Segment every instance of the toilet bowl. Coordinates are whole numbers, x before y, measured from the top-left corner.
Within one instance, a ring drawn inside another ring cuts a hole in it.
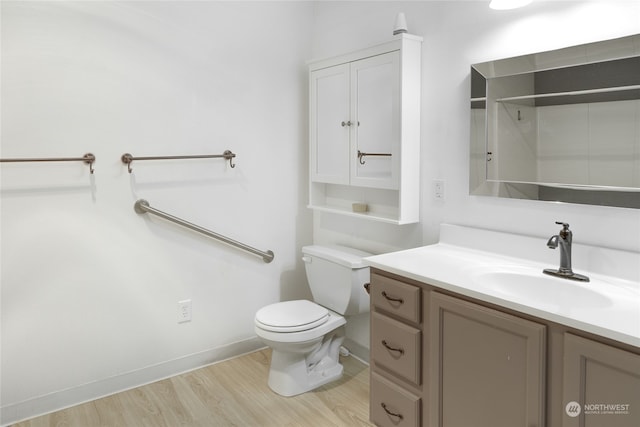
[[[301,394],[338,379],[342,376],[343,368],[339,361],[340,348],[344,340],[346,319],[342,316],[369,311],[368,295],[362,286],[369,281],[369,269],[361,259],[372,254],[350,248],[334,246],[330,247],[314,246],[303,247],[303,259],[314,301],[298,300],[275,303],[258,310],[255,317],[255,331],[257,336],[272,349],[271,363],[268,381],[269,387],[278,394],[286,396]]]

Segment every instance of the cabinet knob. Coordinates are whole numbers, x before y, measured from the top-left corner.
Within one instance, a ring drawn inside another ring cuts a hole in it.
[[[342,121],[341,124],[342,127],[349,126],[353,125],[352,124],[352,122],[350,121],[344,122],[346,121]]]

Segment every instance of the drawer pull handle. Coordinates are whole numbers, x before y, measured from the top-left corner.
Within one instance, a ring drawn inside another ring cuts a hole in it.
[[[398,302],[399,304],[403,304],[404,302],[405,301],[401,298],[396,298],[388,296],[384,290],[382,293],[382,296],[386,298],[388,300],[394,302]]]
[[[403,419],[403,415],[398,413],[395,413],[389,410],[384,402],[383,403],[382,401],[381,406],[388,415],[395,417],[401,420]]]
[[[392,347],[387,344],[386,340],[382,340],[382,342],[381,342],[388,350],[400,353],[402,356],[404,353],[404,349],[400,348],[396,348]]]

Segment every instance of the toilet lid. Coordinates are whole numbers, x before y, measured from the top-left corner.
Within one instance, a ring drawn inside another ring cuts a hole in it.
[[[255,319],[259,327],[266,330],[278,332],[296,332],[311,329],[323,324],[329,319],[329,313],[327,309],[310,301],[304,300],[297,300],[295,301],[288,301],[272,304],[261,309],[256,314]]]

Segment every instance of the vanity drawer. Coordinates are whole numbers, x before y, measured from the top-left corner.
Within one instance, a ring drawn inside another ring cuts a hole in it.
[[[371,315],[372,322],[371,329],[371,358],[376,366],[380,366],[418,385],[421,383],[421,331],[374,311]]]
[[[418,427],[420,424],[420,410],[421,406],[419,397],[415,396],[375,373],[371,373],[371,380],[370,405],[370,420],[379,427]]]
[[[376,307],[405,319],[419,324],[421,320],[421,296],[421,291],[419,287],[412,285],[384,276],[373,273],[371,275],[371,302]]]

